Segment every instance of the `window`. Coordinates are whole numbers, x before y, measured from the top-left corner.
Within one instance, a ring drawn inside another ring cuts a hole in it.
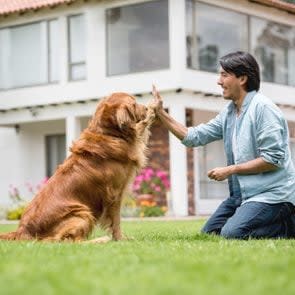
[[[207,145],[198,148],[199,160],[199,164],[198,162],[199,167],[200,187],[200,199],[223,199],[229,195],[228,182],[226,181],[217,182],[208,178],[207,173],[210,170],[216,167],[222,167],[226,165],[226,158],[224,153],[223,142],[221,141],[216,141]]]
[[[212,72],[217,72],[219,58],[232,51],[241,50],[247,50],[247,17],[242,14],[224,9],[216,7],[193,1],[187,1],[187,14],[188,18],[187,25],[187,35],[186,39],[187,45],[187,66],[194,69]]]
[[[261,68],[262,80],[269,82],[273,82],[282,84],[295,85],[295,29],[291,27],[254,17],[251,17],[250,23],[251,25],[251,39],[252,51],[258,60]]]
[[[46,176],[48,177],[52,176],[56,169],[58,165],[62,163],[66,157],[66,150],[65,135],[50,135],[45,137],[46,160]]]
[[[85,23],[85,19],[84,15],[75,15],[69,17],[68,21],[69,27],[69,51],[70,49],[69,56],[69,76],[70,80],[81,80],[86,78],[86,52]]]
[[[148,71],[169,68],[169,36],[168,13],[168,0],[162,0],[109,9],[106,12],[107,34],[107,75],[113,75],[144,71]]]
[[[201,3],[195,0],[186,0],[186,12],[187,18],[186,27],[187,63],[188,68],[211,72],[218,72],[219,58],[228,53],[239,50],[249,51],[256,57],[261,69],[262,79],[264,81],[277,83],[295,86],[295,27],[288,26],[218,7]]]
[[[49,83],[59,81],[59,64],[58,58],[59,56],[59,33],[57,20],[51,20],[42,22],[7,28],[0,30],[0,88],[4,89]]]

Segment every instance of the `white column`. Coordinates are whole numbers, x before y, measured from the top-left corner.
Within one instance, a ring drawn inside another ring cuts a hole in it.
[[[188,195],[187,172],[187,154],[186,147],[171,133],[169,133],[169,141],[170,163],[170,170],[171,192],[173,214],[176,216],[188,216]],[[180,123],[186,125],[185,108],[184,106],[173,105],[175,106],[169,108],[169,114],[176,120]]]
[[[170,51],[170,67],[173,71],[179,75],[179,84],[184,77],[181,73],[186,69],[186,15],[185,0],[169,0],[169,29]]]
[[[86,48],[87,56],[87,80],[91,83],[97,87],[97,81],[101,81],[105,79],[106,71],[105,67],[106,63],[106,48],[105,44],[106,40],[105,17],[105,7],[96,5],[98,3],[89,3],[85,11],[86,21],[86,26],[87,44]]]
[[[202,213],[201,206],[201,200],[200,181],[200,174],[198,162],[202,160],[199,157],[199,152],[197,148],[194,148],[193,154],[194,170],[194,191],[195,197],[194,195],[195,209],[195,214],[197,215]]]
[[[66,119],[66,151],[68,157],[69,153],[69,149],[73,142],[75,140],[78,138],[81,132],[81,123],[79,118],[74,116],[68,116]]]

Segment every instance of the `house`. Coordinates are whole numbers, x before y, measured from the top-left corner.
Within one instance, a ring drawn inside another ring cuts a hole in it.
[[[20,186],[28,182],[37,184],[43,177],[51,175],[58,164],[65,158],[70,145],[85,127],[99,100],[112,92],[123,91],[135,95],[140,103],[147,103],[151,97],[151,85],[155,83],[164,98],[164,106],[175,119],[184,124],[195,125],[207,121],[216,115],[226,104],[221,95],[221,89],[217,84],[218,58],[235,49],[250,51],[260,63],[262,78],[261,91],[275,102],[282,109],[289,123],[291,148],[295,151],[295,7],[292,1],[270,0],[111,0],[38,0],[0,0],[0,204],[7,204],[9,184]],[[187,149],[158,123],[152,129],[150,165],[170,172],[172,209],[175,216],[185,216],[189,214],[210,214],[227,195],[227,182],[212,182],[205,175],[210,168],[225,164],[222,142],[216,142],[200,148]]]

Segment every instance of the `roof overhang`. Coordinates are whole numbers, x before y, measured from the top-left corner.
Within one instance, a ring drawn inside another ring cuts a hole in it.
[[[23,14],[29,11],[38,11],[45,8],[53,8],[62,5],[67,5],[72,4],[75,2],[83,1],[81,0],[0,0],[0,16],[8,16],[14,14]],[[248,1],[275,8],[290,13],[295,14],[295,4],[286,1],[280,0],[248,0]]]
[[[53,8],[59,5],[65,4],[69,5],[80,0],[12,0],[0,0],[0,16],[8,16],[16,13],[21,14],[25,13],[29,11],[37,11],[44,8]]]
[[[26,106],[18,108],[4,109],[0,110],[0,126],[4,127],[13,126],[20,124],[45,121],[64,119],[69,116],[85,117],[90,116],[94,113],[97,105],[101,98],[90,98],[83,100],[76,101],[30,106]],[[183,108],[214,112],[219,112],[228,102],[223,99],[221,95],[212,93],[208,93],[187,89],[177,88],[179,89],[172,89],[160,92],[164,98],[164,107],[178,107],[180,104]],[[288,121],[295,121],[295,106],[287,104],[277,104],[285,115]],[[132,94],[138,99],[140,103],[147,104],[152,98],[150,91],[146,93]]]

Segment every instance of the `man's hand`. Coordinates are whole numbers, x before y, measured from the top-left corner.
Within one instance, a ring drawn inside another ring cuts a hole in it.
[[[153,85],[152,90],[152,94],[154,98],[151,103],[150,106],[150,107],[154,109],[157,114],[158,114],[160,110],[163,110],[163,101],[158,91],[155,86],[156,85]]]
[[[233,175],[233,166],[228,166],[224,167],[217,167],[209,171],[207,175],[208,175],[209,178],[218,181],[222,181],[229,177],[232,173]]]

